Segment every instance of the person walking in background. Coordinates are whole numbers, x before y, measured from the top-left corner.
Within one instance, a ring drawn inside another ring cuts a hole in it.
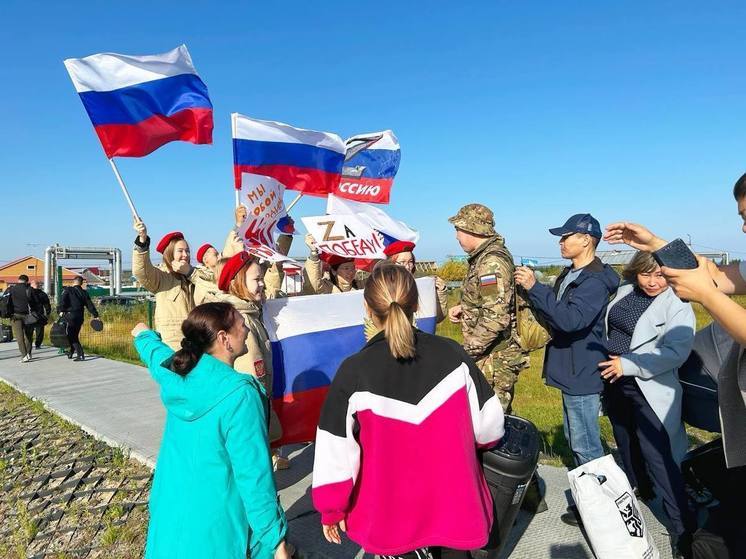
[[[29,284],[29,279],[27,275],[23,274],[18,277],[18,283],[8,289],[13,312],[11,320],[13,334],[16,339],[23,363],[29,362],[32,358],[34,328],[42,312],[41,306],[35,293]]]
[[[694,339],[696,320],[691,305],[680,300],[670,288],[650,252],[639,251],[621,273],[626,283],[619,288],[607,311],[608,359],[598,365],[605,381],[604,402],[625,471],[631,486],[637,489],[642,498],[653,498],[653,488],[661,496],[664,509],[671,523],[674,548],[682,556],[689,557],[692,536],[696,528],[696,520],[689,506],[679,465],[689,446],[681,417],[682,391],[676,369],[688,358]]]
[[[162,342],[160,335],[140,323],[132,330],[135,348],[160,388],[161,398],[166,409],[166,420],[150,495],[150,514],[145,553],[145,559],[194,558],[246,559],[248,550],[252,559],[290,559],[285,540],[287,522],[276,492],[270,459],[267,432],[268,403],[261,385],[253,376],[238,374],[233,368],[236,359],[246,353],[247,327],[242,316],[229,303],[207,303],[192,309],[181,327],[180,351],[175,352]]]
[[[492,446],[504,435],[504,417],[499,400],[475,363],[457,342],[417,330],[411,325],[418,303],[418,291],[413,275],[401,267],[390,264],[376,265],[365,286],[364,299],[367,312],[380,330],[359,352],[344,360],[333,379],[321,413],[316,439],[312,487],[313,506],[321,513],[323,535],[330,542],[341,543],[340,529],[368,552],[383,556],[423,558],[438,547],[450,548],[451,556],[469,557],[468,550],[485,546],[492,523],[492,501],[475,448]],[[438,458],[423,461],[422,452]]]
[[[492,210],[480,204],[470,204],[461,208],[449,221],[455,227],[457,240],[468,256],[468,270],[462,285],[461,302],[448,311],[450,321],[461,324],[465,350],[476,363],[496,393],[505,413],[510,413],[513,399],[515,385],[520,371],[528,366],[528,359],[515,339],[515,299],[513,258],[506,246],[503,237],[495,232]]]
[[[533,270],[522,265],[515,270],[515,281],[526,290],[532,308],[544,318],[552,333],[552,339],[545,349],[544,375],[548,384],[562,391],[564,434],[577,466],[604,456],[598,419],[604,383],[599,372],[599,363],[607,360],[605,325],[606,311],[610,296],[616,292],[620,280],[612,268],[602,263],[595,254],[601,235],[600,223],[589,214],[575,214],[562,226],[548,231],[559,238],[561,255],[572,262],[558,277],[553,288],[537,282]],[[576,510],[574,506],[561,517],[567,524],[578,525]]]
[[[51,304],[48,296],[41,287],[40,282],[34,281],[30,283],[40,305],[42,315],[37,323],[34,327],[34,345],[36,349],[40,349],[44,338],[44,333],[45,327],[48,323],[51,312]]]
[[[74,280],[73,285],[64,289],[58,311],[68,324],[67,334],[70,345],[70,350],[67,358],[72,359],[75,353],[74,361],[83,361],[85,358],[84,350],[79,338],[80,331],[84,322],[84,315],[86,308],[91,315],[98,319],[98,313],[87,291],[87,283],[83,277],[77,276]]]

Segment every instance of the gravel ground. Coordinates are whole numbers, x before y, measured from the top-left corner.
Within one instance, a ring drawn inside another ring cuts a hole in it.
[[[148,519],[147,502],[152,475],[149,469],[131,460],[119,450],[94,439],[81,430],[45,410],[41,404],[34,402],[4,384],[0,384],[0,548],[0,558],[52,558],[56,559],[101,558],[121,559],[142,557]]]

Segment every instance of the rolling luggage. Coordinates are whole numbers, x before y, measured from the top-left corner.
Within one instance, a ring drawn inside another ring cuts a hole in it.
[[[493,499],[493,524],[487,545],[482,549],[470,552],[475,559],[495,559],[505,544],[518,514],[527,488],[537,466],[540,447],[540,437],[537,429],[530,421],[508,414],[505,418],[505,434],[497,446],[482,453],[482,460],[485,477]]]

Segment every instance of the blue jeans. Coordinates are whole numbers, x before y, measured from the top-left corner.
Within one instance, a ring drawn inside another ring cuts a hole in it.
[[[600,394],[581,395],[577,396],[563,393],[563,412],[564,434],[572,451],[576,466],[581,465],[604,455],[601,443],[599,422],[600,400]]]

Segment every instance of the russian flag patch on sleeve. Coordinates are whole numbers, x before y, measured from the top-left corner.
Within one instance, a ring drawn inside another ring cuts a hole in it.
[[[495,285],[497,284],[497,279],[496,274],[490,274],[488,275],[480,276],[479,279],[481,287],[485,287]]]

